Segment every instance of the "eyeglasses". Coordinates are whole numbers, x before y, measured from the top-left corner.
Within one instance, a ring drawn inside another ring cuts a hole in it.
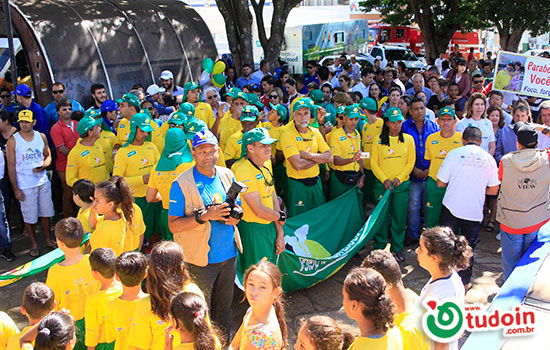
[[[213,95],[205,97],[209,100],[216,98],[217,98],[217,95]]]
[[[66,90],[61,89],[63,90],[52,90],[52,93],[55,94],[60,94],[64,92]]]
[[[72,111],[72,107],[64,107],[59,110],[63,111]]]
[[[279,97],[278,95],[270,95],[270,97],[269,95],[270,99],[275,99]]]
[[[0,95],[0,98],[8,98],[12,95]]]

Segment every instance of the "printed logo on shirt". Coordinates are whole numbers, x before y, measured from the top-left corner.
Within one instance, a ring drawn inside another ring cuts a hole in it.
[[[256,174],[256,178],[257,180],[261,180],[262,179],[262,175],[260,174]]]
[[[127,156],[128,158],[133,156],[137,153],[134,149],[133,151],[129,152]]]
[[[38,149],[36,149],[28,148],[24,154],[22,154],[22,161],[25,162],[29,162],[42,161],[43,152]]]
[[[86,150],[80,153],[81,157],[84,157],[90,153],[89,150]]]
[[[242,144],[242,139],[241,139],[237,141],[237,144]]]
[[[296,204],[296,206],[300,207],[304,206],[304,205],[303,201],[298,201]]]
[[[296,137],[297,142],[298,141],[302,141],[302,138],[300,137]]]
[[[101,161],[99,157],[95,157],[95,163],[97,164]]]
[[[438,140],[434,140],[430,143],[433,145],[435,145],[439,143],[439,141]]]
[[[440,154],[438,155],[443,156],[447,154],[446,150],[441,150]]]
[[[537,181],[534,179],[530,179],[532,178],[525,177],[525,178],[518,180],[517,185],[518,185],[518,189],[522,190],[535,189],[537,186]]]
[[[367,141],[372,141],[372,136],[371,135],[367,135]]]
[[[121,124],[120,123],[119,128],[124,128],[127,126],[125,124]]]
[[[342,136],[338,139],[341,141],[345,141],[346,139],[346,137],[344,136]]]
[[[395,154],[395,150],[391,148],[388,150],[388,155],[392,155]]]
[[[214,193],[212,197],[212,204],[221,204],[223,202],[223,198],[221,194],[217,193]]]
[[[147,165],[148,163],[149,162],[147,158],[143,158],[141,159],[142,165]]]

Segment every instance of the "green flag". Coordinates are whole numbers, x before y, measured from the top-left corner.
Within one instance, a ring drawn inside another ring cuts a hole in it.
[[[310,287],[326,279],[335,273],[367,243],[379,229],[383,218],[387,218],[387,202],[390,191],[387,191],[365,223],[362,204],[362,192],[356,187],[337,198],[321,206],[307,212],[288,219],[284,226],[286,249],[275,261],[283,276],[283,290],[287,292]],[[238,282],[242,287],[242,277],[244,272],[241,268],[237,275]]]

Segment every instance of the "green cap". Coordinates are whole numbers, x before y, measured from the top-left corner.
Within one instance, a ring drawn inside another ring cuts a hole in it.
[[[367,97],[360,100],[359,107],[366,109],[370,111],[374,111],[374,112],[378,110],[377,104],[375,100],[374,99],[370,97]]]
[[[187,124],[187,120],[188,120],[187,116],[181,112],[177,111],[179,112],[174,113],[168,121],[169,124],[182,125],[183,125]]]
[[[184,86],[184,90],[188,91],[193,90],[199,88],[199,86],[196,82],[192,81],[188,81]]]
[[[184,102],[180,104],[178,111],[179,112],[183,113],[188,119],[194,117],[195,112],[195,108],[194,105],[188,102]]]
[[[351,119],[354,118],[361,118],[359,105],[358,107],[357,103],[352,105],[348,106],[345,107],[345,111],[344,112],[345,116]]]
[[[456,115],[454,109],[451,107],[447,106],[440,109],[438,114],[438,118],[444,115],[448,115],[454,118],[456,118]]]
[[[302,98],[301,98],[294,103],[292,110],[292,112],[294,112],[302,108],[307,108],[311,110],[313,109],[314,103],[312,99],[308,97],[304,97]]]
[[[241,91],[239,92],[234,93],[233,98],[234,99],[240,98],[244,99],[247,103],[249,102],[247,94]]]
[[[288,116],[288,111],[286,107],[285,106],[281,104],[275,105],[270,102],[269,101],[269,106],[277,112],[280,117],[280,119],[285,120]]]
[[[227,93],[223,96],[228,96],[234,98],[237,93],[243,91],[239,88],[235,87],[231,87]]]
[[[91,129],[95,126],[100,124],[104,121],[103,120],[102,118],[95,119],[91,116],[85,116],[78,122],[77,126],[77,130],[78,134],[82,137]]]
[[[154,131],[153,127],[150,125],[152,121],[151,118],[144,113],[136,113],[132,118],[130,122],[130,129],[134,129],[138,127],[143,131],[146,132],[150,132]]]
[[[336,112],[337,116],[339,114],[344,114],[345,112],[345,107],[347,106],[342,105],[338,107],[337,107]]]
[[[199,119],[195,118],[194,118],[190,120],[189,119],[185,127],[185,131],[186,135],[189,140],[192,140],[196,133],[205,130],[209,129],[208,128],[205,122]]]
[[[309,95],[311,98],[315,103],[319,103],[323,102],[324,98],[324,95],[322,91],[318,89],[315,89],[311,91]]]
[[[243,134],[242,141],[242,153],[241,151],[242,156],[246,156],[246,146],[251,144],[255,142],[259,142],[266,145],[269,145],[278,141],[275,139],[270,137],[268,130],[264,128],[255,128]]]
[[[400,109],[396,107],[391,107],[385,112],[384,117],[387,119],[392,122],[401,121],[405,120],[404,119],[402,113]]]
[[[127,93],[123,95],[122,98],[115,101],[116,102],[119,104],[123,103],[121,102],[126,102],[135,107],[139,110],[141,107],[140,102],[137,96],[132,93]]]
[[[262,109],[264,108],[264,104],[260,101],[258,95],[254,93],[250,93],[246,94],[248,98],[248,103]]]
[[[91,109],[86,110],[84,115],[84,119],[86,117],[99,118],[101,114],[100,110],[95,109],[93,108],[89,108]]]
[[[146,109],[142,109],[138,112],[146,115],[150,118],[152,118],[152,116],[149,110],[150,109],[144,108]]]
[[[253,122],[256,121],[259,115],[259,112],[256,106],[251,105],[247,105],[242,109],[240,119],[241,122],[245,121],[249,122]]]

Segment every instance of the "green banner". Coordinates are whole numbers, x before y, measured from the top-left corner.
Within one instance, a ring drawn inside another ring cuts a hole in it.
[[[283,288],[285,292],[308,288],[326,279],[334,274],[368,242],[378,230],[383,219],[387,217],[387,203],[390,191],[387,191],[363,226],[364,218],[361,191],[356,187],[337,198],[315,209],[288,219],[284,226],[286,250],[278,256],[276,263],[283,275]],[[242,288],[242,277],[244,272],[241,268],[237,275],[238,283]]]

